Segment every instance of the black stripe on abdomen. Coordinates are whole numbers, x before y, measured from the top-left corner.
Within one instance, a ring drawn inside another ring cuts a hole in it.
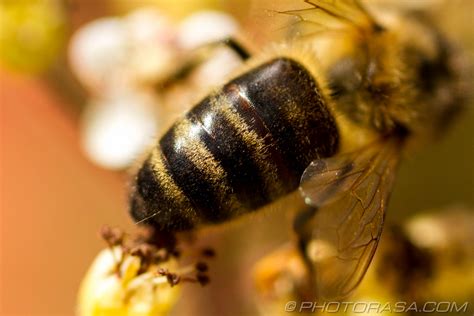
[[[266,162],[276,176],[269,175],[268,168],[260,168],[263,171],[262,176],[266,178],[267,182],[270,181],[279,182],[274,184],[268,194],[272,200],[294,189],[292,177],[292,172],[283,157],[280,148],[278,148],[277,143],[269,129],[256,110],[252,102],[248,97],[247,92],[245,88],[236,84],[230,84],[224,86],[224,93],[229,101],[235,109],[238,114],[242,119],[247,127],[253,132],[260,143],[260,148],[264,147],[267,155],[267,161],[260,161],[259,156],[255,160],[261,165]],[[258,151],[258,148],[253,149]]]
[[[226,175],[219,163],[201,140],[202,135],[206,135],[200,124],[191,119],[183,119],[175,124],[163,137],[160,142],[160,146],[166,161],[166,167],[176,183],[185,196],[189,199],[195,210],[197,216],[205,222],[217,223],[225,220],[231,216],[239,207],[238,202],[233,195],[232,190],[226,184]]]
[[[190,230],[199,222],[185,197],[182,194],[175,186],[170,184],[165,178],[171,179],[168,171],[162,168],[162,156],[160,152],[156,151],[147,158],[139,170],[136,177],[136,182],[131,194],[130,209],[131,214],[134,219],[139,222],[155,225],[159,227],[161,231]],[[154,154],[158,156],[159,161],[151,161]]]
[[[252,146],[245,142],[241,134],[233,126],[231,122],[233,116],[237,115],[236,111],[230,107],[228,103],[222,99],[220,103],[216,100],[206,99],[193,109],[188,115],[199,121],[206,133],[201,134],[202,141],[225,170],[229,184],[238,199],[243,207],[243,211],[249,211],[260,207],[270,202],[270,198],[266,192],[264,182],[257,163],[253,158],[254,155]],[[213,106],[211,102],[217,102]]]
[[[313,77],[304,67],[295,61],[287,58],[278,58],[260,66],[248,72],[229,83],[226,87],[233,85],[238,85],[239,89],[245,92],[246,97],[251,103],[260,118],[268,128],[285,161],[286,166],[291,173],[291,186],[295,189],[299,184],[301,174],[311,161],[318,158],[331,156],[337,152],[339,137],[335,121],[326,104]]]
[[[253,159],[254,153],[254,148],[243,137],[241,131],[237,130],[230,120],[235,120],[237,115],[236,111],[226,99],[224,94],[220,94],[221,98],[218,96],[206,99],[193,109],[188,115],[199,121],[206,133],[201,135],[201,139],[226,172],[229,184],[237,198],[241,203],[243,207],[243,211],[249,211],[260,207],[268,203],[271,199],[265,188],[264,176],[259,169],[258,163]]]

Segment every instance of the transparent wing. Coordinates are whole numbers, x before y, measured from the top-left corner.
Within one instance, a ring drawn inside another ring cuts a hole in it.
[[[358,0],[303,0],[310,6],[307,8],[283,11],[279,12],[281,13],[296,17],[296,22],[291,25],[293,32],[297,32],[302,36],[306,36],[313,35],[322,31],[343,29],[349,26],[366,27],[374,22],[370,15],[360,4]]]
[[[300,189],[306,203],[312,207],[311,216],[301,216],[306,220],[301,221],[294,227],[300,239],[301,249],[314,279],[317,298],[335,298],[347,296],[361,281],[375,252],[382,230],[387,202],[392,189],[395,171],[399,155],[399,146],[394,142],[377,142],[359,151],[337,157],[315,161],[306,169],[302,177]]]

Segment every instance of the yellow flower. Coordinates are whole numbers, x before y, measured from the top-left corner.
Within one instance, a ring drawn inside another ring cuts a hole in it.
[[[164,263],[159,265],[152,264],[147,266],[146,270],[141,271],[143,262],[140,256],[124,252],[122,246],[115,246],[101,251],[90,268],[82,282],[79,293],[78,316],[119,316],[123,315],[132,316],[166,315],[177,300],[180,292],[180,286],[171,286],[168,277],[158,273],[158,268],[173,270],[177,267],[176,259],[170,259]]]
[[[63,11],[59,2],[55,0],[35,1],[7,1],[0,3],[0,62],[5,65],[17,70],[33,73],[42,71],[46,69],[57,59],[65,41],[66,27],[66,21]]]

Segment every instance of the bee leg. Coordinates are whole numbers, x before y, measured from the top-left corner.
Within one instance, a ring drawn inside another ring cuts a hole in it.
[[[243,61],[245,61],[251,57],[250,53],[239,41],[232,37],[226,37],[220,40],[210,42],[202,45],[196,49],[196,55],[204,53],[205,57],[210,53],[208,52],[221,47],[226,47],[231,50]]]
[[[224,45],[235,52],[240,58],[243,62],[251,57],[251,55],[248,50],[235,39],[231,37],[229,37],[220,41],[222,45]]]
[[[318,208],[313,206],[307,205],[305,205],[304,209],[303,209],[297,213],[293,221],[293,228],[294,232],[298,235],[299,238],[301,238],[309,233],[306,229],[307,223],[311,221],[316,213],[318,209]],[[311,236],[305,236],[308,238]]]
[[[231,37],[228,37],[221,40],[213,42],[208,43],[202,46],[197,48],[190,58],[172,74],[159,85],[164,89],[178,81],[185,79],[188,76],[207,59],[209,58],[210,51],[218,48],[224,46],[228,48],[234,52],[242,61],[245,61],[251,57],[251,55],[248,50],[235,39]]]
[[[306,205],[305,208],[298,212],[293,221],[293,229],[296,234],[297,238],[297,246],[299,251],[301,255],[306,262],[310,258],[307,258],[306,249],[308,243],[311,239],[311,229],[308,229],[310,225],[308,223],[312,222],[315,215],[318,209],[318,208],[308,205]]]
[[[313,221],[318,209],[317,207],[306,205],[303,209],[298,212],[293,221],[293,229],[297,236],[296,245],[305,267],[306,271],[306,282],[300,285],[302,290],[300,294],[302,300],[313,300],[316,296],[316,284],[313,282],[315,274],[314,266],[306,251],[308,243],[312,240],[311,231],[309,223]]]

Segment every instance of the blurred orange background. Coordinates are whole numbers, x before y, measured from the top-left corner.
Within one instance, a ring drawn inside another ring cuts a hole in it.
[[[124,183],[123,179],[115,174],[101,170],[88,162],[82,154],[79,145],[77,127],[62,111],[61,100],[40,80],[1,71],[0,83],[1,89],[1,132],[2,136],[1,175],[1,310],[4,315],[71,315],[80,278],[102,245],[96,234],[98,227],[108,222],[124,226],[129,222],[126,215]]]

